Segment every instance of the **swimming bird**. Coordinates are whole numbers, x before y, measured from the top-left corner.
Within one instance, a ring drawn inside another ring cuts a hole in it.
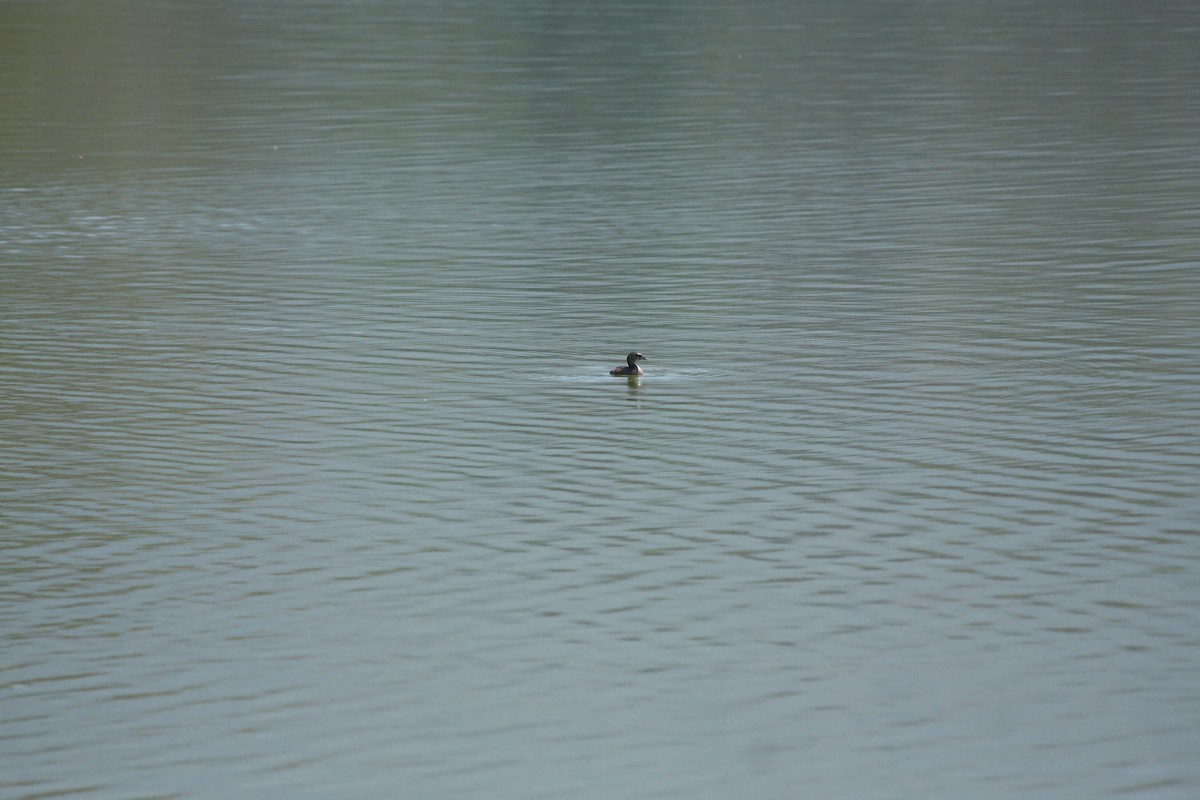
[[[643,370],[634,362],[647,359],[640,353],[632,350],[627,356],[627,365],[622,367],[617,367],[611,370],[609,374],[615,376],[628,376],[643,375]]]

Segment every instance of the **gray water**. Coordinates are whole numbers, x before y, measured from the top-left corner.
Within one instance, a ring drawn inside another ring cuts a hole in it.
[[[10,798],[966,798],[1200,797],[1200,17],[1194,3],[729,2],[46,2],[0,2],[0,797]],[[608,377],[630,348],[646,354],[642,379]]]

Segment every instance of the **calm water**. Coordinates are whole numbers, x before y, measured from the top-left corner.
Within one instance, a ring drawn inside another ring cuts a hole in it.
[[[1196,798],[1200,786],[1200,9],[1184,0],[1129,3],[421,2],[76,3],[0,1],[0,797],[6,798],[864,798]],[[640,381],[607,376],[631,347],[648,355]]]

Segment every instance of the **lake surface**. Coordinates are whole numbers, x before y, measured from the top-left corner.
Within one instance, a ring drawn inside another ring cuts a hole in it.
[[[1130,3],[415,2],[78,3],[0,2],[0,797],[7,798],[797,798],[1192,798],[1200,796],[1200,34],[1200,6],[1183,0]],[[608,377],[631,348],[647,355],[642,379]]]

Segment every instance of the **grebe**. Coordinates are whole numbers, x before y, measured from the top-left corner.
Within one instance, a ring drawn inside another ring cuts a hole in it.
[[[634,362],[647,359],[640,353],[632,350],[627,356],[627,365],[622,367],[618,367],[611,370],[609,374],[615,376],[630,376],[643,375],[643,370]]]

